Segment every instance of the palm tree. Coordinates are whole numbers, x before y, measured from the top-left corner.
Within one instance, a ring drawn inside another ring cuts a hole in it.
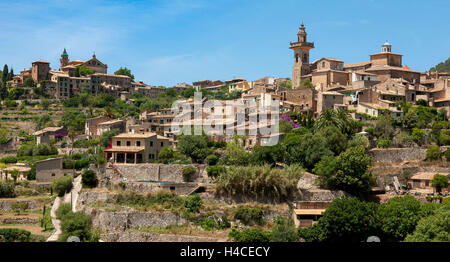
[[[348,111],[342,109],[338,109],[336,116],[341,125],[341,132],[344,134],[348,134],[349,136],[352,132],[353,126],[352,120]]]
[[[323,111],[315,123],[314,129],[317,131],[322,129],[328,126],[333,125],[337,127],[342,130],[342,124],[336,113],[337,112],[332,109],[328,109]]]

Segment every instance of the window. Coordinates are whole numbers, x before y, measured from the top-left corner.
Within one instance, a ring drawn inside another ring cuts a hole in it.
[[[164,143],[162,141],[161,143],[161,147],[164,147]]]
[[[136,146],[139,146],[137,147],[141,146],[141,141],[136,141]]]
[[[121,141],[117,141],[116,144],[117,146],[121,146]]]
[[[153,141],[150,141],[150,147],[154,146],[153,145]]]
[[[126,144],[127,146],[131,146],[131,142],[129,141],[127,141]]]

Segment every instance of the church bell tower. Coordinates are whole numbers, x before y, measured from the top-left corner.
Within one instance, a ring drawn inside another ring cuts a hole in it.
[[[314,48],[314,42],[307,42],[307,35],[305,27],[303,23],[302,23],[297,36],[297,42],[290,43],[290,49],[294,50],[294,64],[292,74],[292,84],[293,88],[299,88],[301,81],[305,79],[305,75],[308,75],[310,72],[309,51]]]

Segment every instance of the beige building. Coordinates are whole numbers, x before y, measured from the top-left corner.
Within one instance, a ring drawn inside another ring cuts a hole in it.
[[[9,167],[2,169],[0,169],[0,179],[3,180],[14,180],[13,175],[12,177],[12,172],[16,171],[18,172],[17,181],[26,181],[27,179],[27,173],[32,169],[26,164],[21,163],[17,163]]]
[[[112,137],[112,147],[104,150],[106,159],[111,159],[115,163],[127,163],[132,164],[141,163],[145,163],[158,160],[161,149],[165,147],[170,147],[173,145],[167,137],[160,136],[155,133],[145,132],[147,133],[125,133]]]
[[[58,158],[54,158],[38,161],[35,162],[36,168],[36,181],[39,182],[51,182],[56,178],[70,174],[74,171],[70,170],[64,170],[63,167],[63,159],[64,158],[60,157]]]
[[[85,134],[90,137],[98,137],[98,125],[101,123],[106,122],[111,120],[111,118],[107,116],[98,116],[98,117],[87,119],[85,123]]]
[[[45,143],[50,144],[50,138],[54,137],[58,134],[63,136],[67,135],[67,130],[63,127],[47,127],[32,134],[36,137],[36,144]]]

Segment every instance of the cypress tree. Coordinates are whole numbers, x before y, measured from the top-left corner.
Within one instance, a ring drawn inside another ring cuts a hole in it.
[[[6,81],[8,81],[8,74],[9,72],[8,67],[5,63],[2,74],[2,81],[5,85]]]

